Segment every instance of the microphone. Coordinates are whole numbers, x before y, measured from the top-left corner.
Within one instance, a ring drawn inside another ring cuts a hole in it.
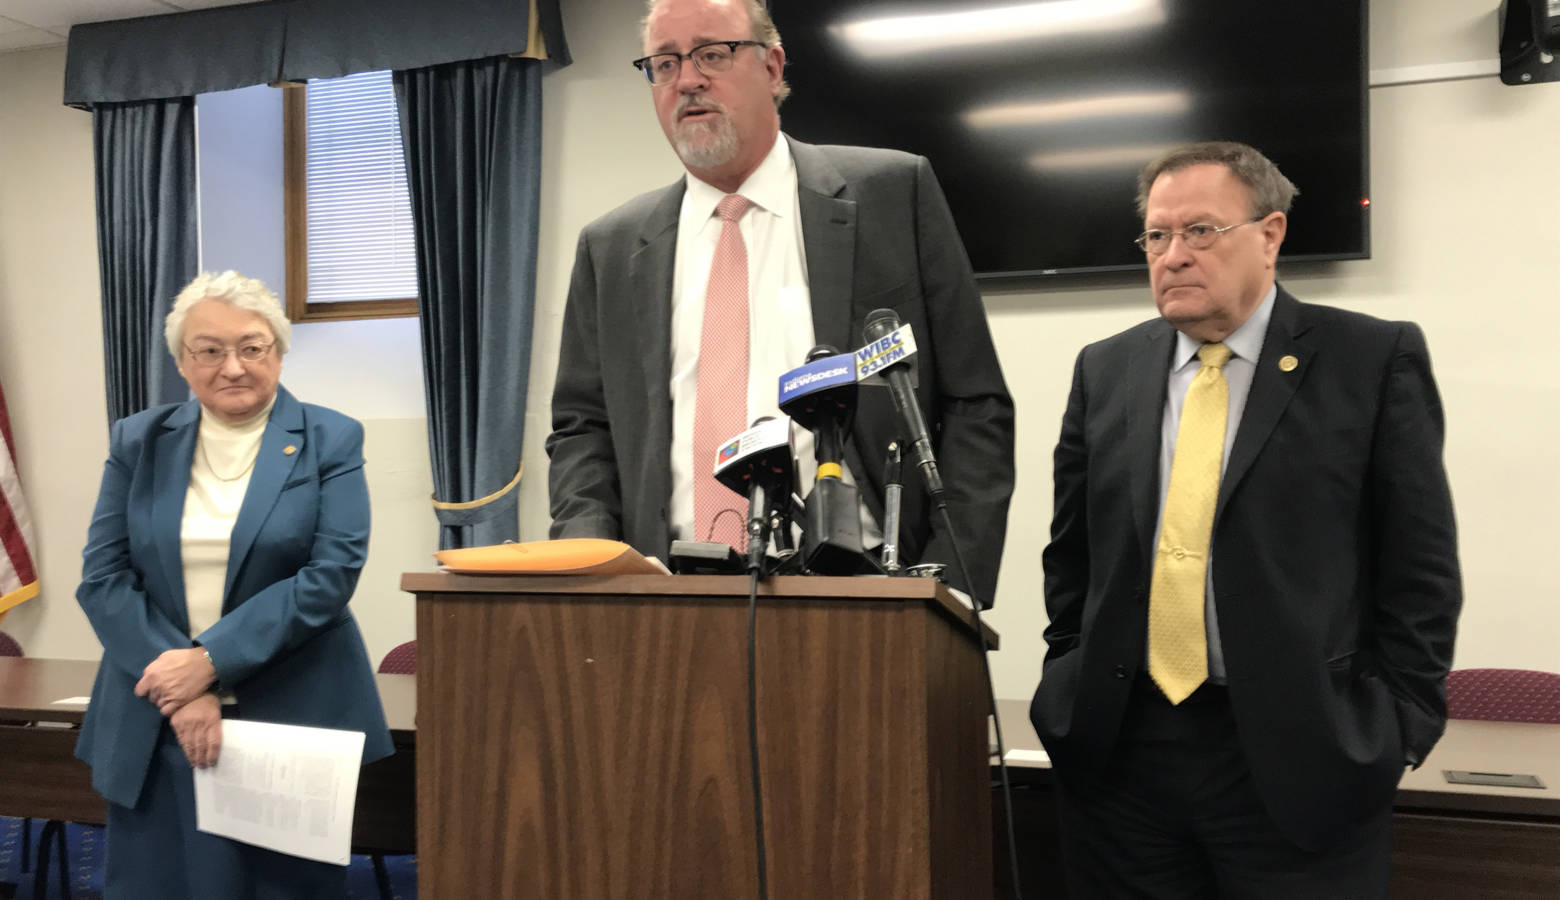
[[[882,568],[891,575],[900,572],[902,567],[899,558],[898,537],[901,509],[902,481],[902,449],[898,440],[889,442],[884,468],[884,523],[883,530],[884,540],[881,550]]]
[[[751,427],[730,440],[717,451],[714,476],[722,485],[749,498],[747,522],[747,566],[749,571],[762,572],[772,520],[781,523],[786,521],[796,478],[790,419],[764,416],[754,421]]]
[[[852,354],[839,352],[830,345],[819,345],[810,350],[804,365],[781,376],[779,384],[779,408],[801,426],[819,433],[816,454],[821,468],[827,461],[838,467],[842,455],[843,437],[853,418],[857,393],[855,369]],[[820,477],[841,474],[836,469],[820,473]]]
[[[942,506],[944,488],[933,450],[930,435],[918,403],[911,376],[909,360],[916,351],[913,335],[909,326],[903,326],[896,312],[887,308],[875,310],[868,315],[862,334],[867,345],[856,353],[857,374],[862,378],[879,376],[887,382],[915,463],[920,468],[927,491],[936,505]]]
[[[851,575],[871,568],[862,545],[859,495],[854,485],[845,481],[842,461],[845,436],[854,415],[857,391],[853,354],[837,352],[833,346],[819,345],[808,353],[806,364],[781,376],[779,383],[779,404],[782,411],[815,433],[817,472],[814,487],[806,499],[801,562],[807,571],[823,574]]]

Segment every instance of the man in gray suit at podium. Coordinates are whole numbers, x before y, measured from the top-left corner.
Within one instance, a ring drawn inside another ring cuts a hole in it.
[[[888,150],[808,145],[780,134],[778,106],[787,92],[781,40],[762,4],[751,0],[658,0],[644,21],[642,70],[664,132],[687,170],[684,179],[634,199],[587,226],[580,235],[565,316],[548,449],[553,537],[621,538],[646,555],[666,556],[672,539],[716,540],[743,546],[747,501],[713,481],[715,450],[760,415],[777,415],[777,381],[820,343],[845,351],[861,346],[866,314],[887,306],[912,328],[917,342],[918,397],[933,437],[954,524],[972,571],[949,576],[955,587],[974,587],[988,604],[994,594],[1013,480],[1013,413],[972,272],[938,184],[925,158]],[[864,391],[844,452],[844,476],[860,488],[864,535],[880,540],[885,452],[901,430],[886,391]],[[912,474],[905,495],[900,543],[904,560],[954,562],[948,538]],[[813,480],[811,435],[797,434],[803,493]]]

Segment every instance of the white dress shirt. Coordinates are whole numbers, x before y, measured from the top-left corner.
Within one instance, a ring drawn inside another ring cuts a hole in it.
[[[779,376],[803,364],[809,351],[816,345],[799,207],[797,174],[787,141],[780,135],[764,160],[736,192],[752,202],[738,222],[747,253],[749,284],[749,364],[745,426],[760,416],[781,417],[778,405]],[[705,540],[708,535],[694,535],[693,490],[694,465],[713,468],[718,447],[693,448],[692,440],[697,393],[698,360],[707,282],[722,224],[714,210],[725,193],[688,173],[680,212],[672,288],[670,393],[672,401],[671,494],[669,521],[672,539]],[[794,428],[801,496],[809,493],[816,474],[813,436],[809,430]],[[869,547],[881,542],[880,532],[863,506],[863,535]],[[734,498],[732,506],[746,514],[746,503]],[[844,479],[855,483],[847,465]]]
[[[1276,298],[1276,283],[1249,318],[1223,341],[1233,354],[1222,369],[1228,388],[1228,410],[1224,445],[1220,468],[1221,479],[1240,425]],[[1203,342],[1177,331],[1177,343],[1172,359],[1162,425],[1159,464],[1159,500],[1153,546],[1157,549],[1185,394],[1202,365],[1196,355]],[[1210,546],[1205,603],[1205,621],[1209,682],[1225,684],[1226,675],[1214,601],[1212,550]]]

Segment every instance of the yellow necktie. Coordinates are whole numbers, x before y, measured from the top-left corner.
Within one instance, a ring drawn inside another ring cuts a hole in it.
[[[1207,679],[1207,653],[1204,607],[1211,531],[1219,487],[1228,409],[1228,386],[1221,370],[1232,354],[1223,343],[1204,344],[1198,351],[1202,366],[1186,392],[1177,437],[1151,585],[1149,609],[1149,674],[1173,704],[1179,704]]]

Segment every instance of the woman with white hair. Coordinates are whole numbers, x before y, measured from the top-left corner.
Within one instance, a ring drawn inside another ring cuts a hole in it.
[[[280,854],[195,830],[192,769],[214,765],[220,756],[223,716],[365,732],[364,763],[393,751],[366,650],[348,604],[366,555],[370,522],[360,423],[333,411],[298,401],[278,384],[282,358],[289,346],[290,326],[275,296],[261,282],[230,272],[200,275],[179,294],[166,322],[166,342],[194,396],[190,401],[148,409],[113,423],[109,457],[89,532],[77,598],[104,648],[76,753],[92,767],[94,787],[109,801],[106,898],[339,898],[345,894],[345,868]]]

